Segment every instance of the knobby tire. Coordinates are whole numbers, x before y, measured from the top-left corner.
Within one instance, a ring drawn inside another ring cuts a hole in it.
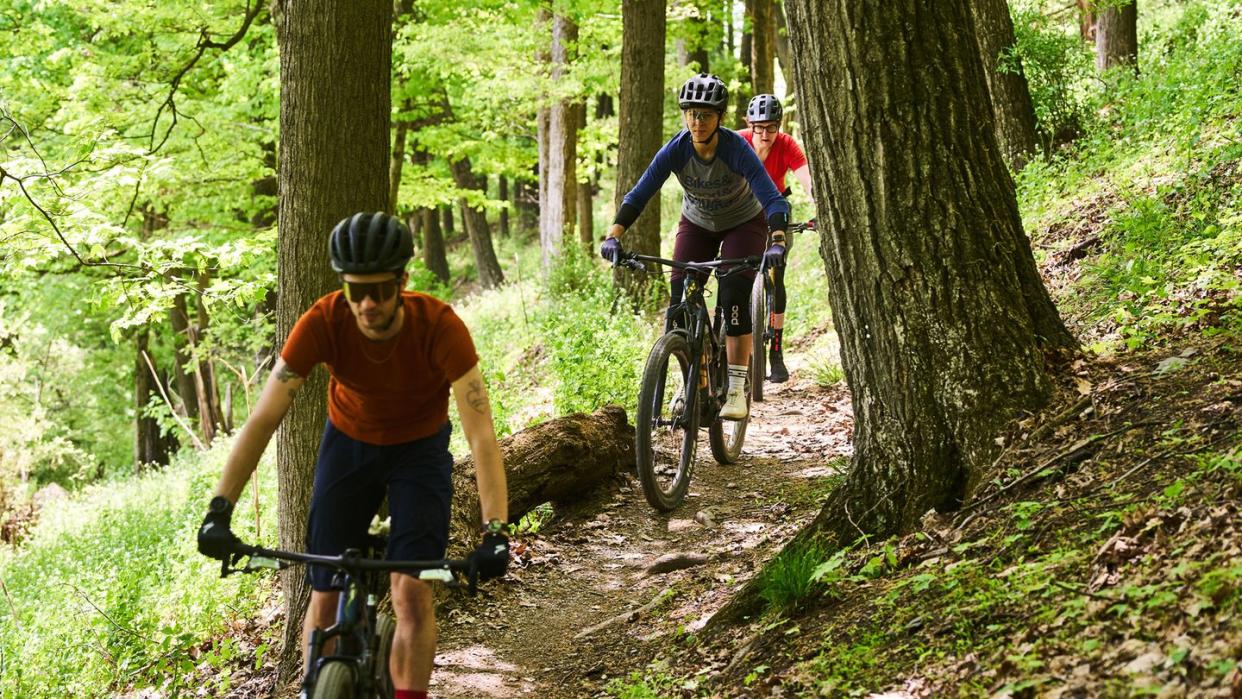
[[[658,511],[667,512],[680,505],[686,494],[692,473],[699,425],[698,376],[689,376],[692,357],[686,336],[681,332],[669,332],[657,340],[650,353],[642,375],[636,418],[636,462],[640,481],[648,503]],[[678,391],[683,389],[684,398],[680,415],[671,414],[670,403]]]
[[[329,661],[321,667],[316,678],[312,699],[355,699],[355,685],[353,668],[349,664],[342,661]]]

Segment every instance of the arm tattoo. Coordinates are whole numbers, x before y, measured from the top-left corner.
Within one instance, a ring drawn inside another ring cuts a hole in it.
[[[488,400],[482,382],[477,380],[470,382],[470,386],[466,397],[469,404],[475,411],[481,414],[486,414],[488,409]]]
[[[277,375],[277,379],[282,382],[286,382],[295,379],[300,379],[304,378],[292,370],[286,365],[283,364],[276,368]]]

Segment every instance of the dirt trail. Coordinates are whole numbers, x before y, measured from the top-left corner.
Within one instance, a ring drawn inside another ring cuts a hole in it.
[[[755,405],[741,462],[728,467],[713,462],[703,432],[698,461],[687,502],[668,516],[649,508],[633,475],[561,512],[537,535],[514,540],[525,565],[513,567],[504,584],[490,586],[475,599],[453,598],[441,618],[441,636],[432,689],[433,697],[451,698],[503,696],[576,697],[601,695],[609,680],[642,668],[661,644],[673,643],[681,633],[695,631],[816,512],[839,457],[848,456],[852,418],[844,384],[825,390],[811,380],[800,356],[790,354],[791,383],[767,386],[767,400]],[[666,573],[648,573],[648,566],[668,553],[699,557],[699,565]],[[625,615],[589,634],[583,631]],[[640,616],[627,613],[648,606]]]

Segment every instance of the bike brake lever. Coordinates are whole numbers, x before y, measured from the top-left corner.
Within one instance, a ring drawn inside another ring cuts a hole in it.
[[[647,269],[644,263],[640,261],[632,259],[629,259],[622,262],[623,265],[633,270],[645,272]]]

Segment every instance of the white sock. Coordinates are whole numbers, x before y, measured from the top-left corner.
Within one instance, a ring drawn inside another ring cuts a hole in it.
[[[740,390],[744,389],[746,379],[748,375],[749,369],[747,365],[738,365],[730,364],[728,368],[729,382],[729,391]]]

